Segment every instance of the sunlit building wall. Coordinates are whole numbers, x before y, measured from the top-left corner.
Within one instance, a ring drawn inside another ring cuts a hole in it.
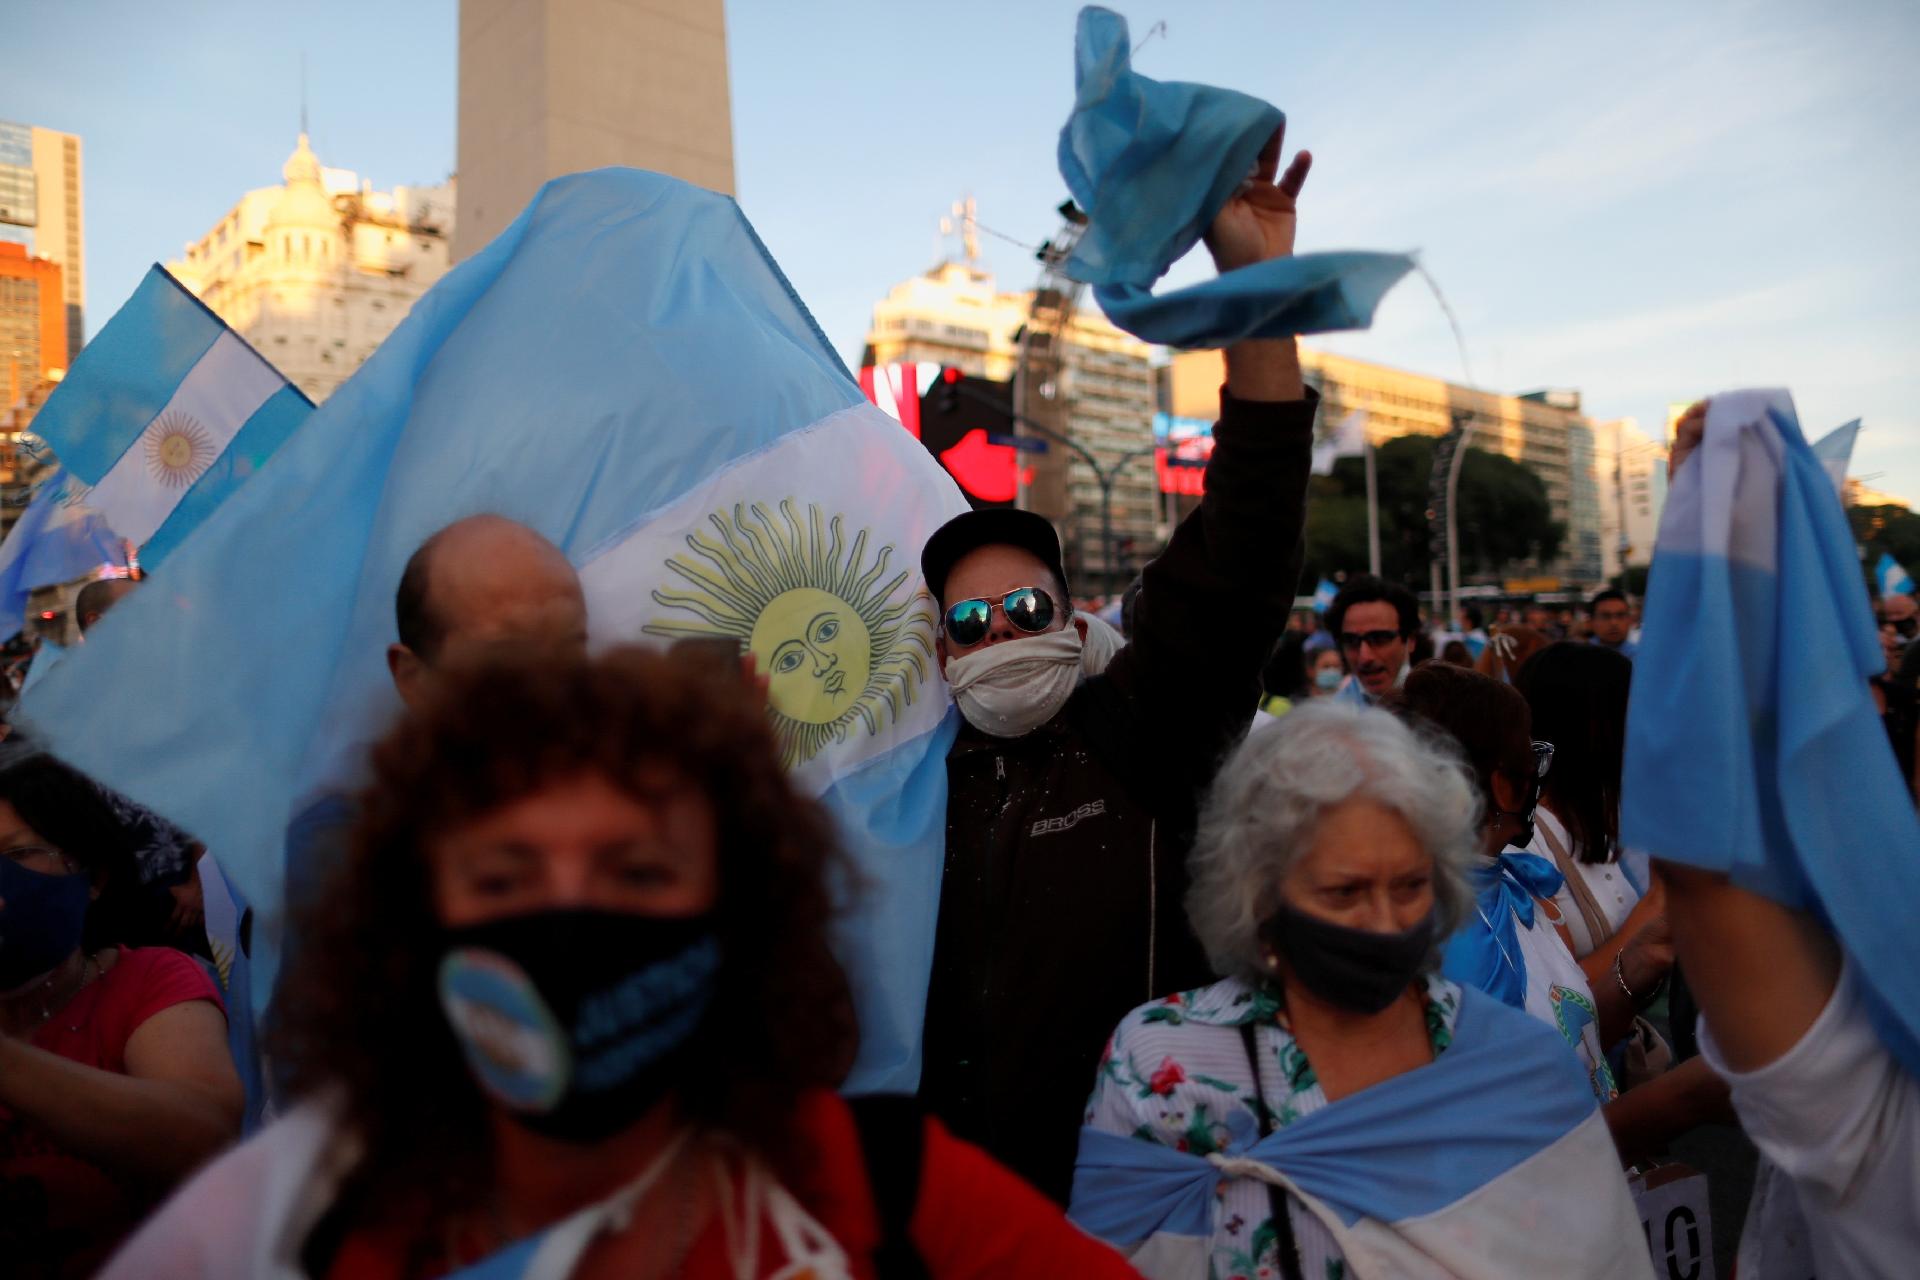
[[[456,210],[454,184],[376,191],[350,171],[323,168],[303,132],[283,169],[283,185],[251,191],[167,269],[316,402],[330,394],[364,362],[422,296],[447,271]]]
[[[1467,415],[1474,426],[1468,445],[1512,457],[1532,470],[1545,485],[1553,518],[1568,526],[1561,557],[1534,570],[1583,587],[1604,580],[1602,507],[1594,428],[1581,413],[1578,392],[1546,391],[1520,396],[1477,390],[1432,377],[1302,347],[1299,354],[1307,381],[1321,392],[1320,431],[1330,430],[1356,408],[1366,410],[1367,434],[1374,444],[1408,434],[1442,435],[1450,429],[1456,415]],[[1217,412],[1218,391],[1224,379],[1224,361],[1219,351],[1176,353],[1169,369],[1170,410],[1176,417],[1211,417]]]
[[[1119,569],[1132,572],[1154,553],[1164,532],[1151,450],[1155,396],[1154,348],[1113,326],[1090,303],[1075,312],[1063,341],[1066,369],[1062,388],[1067,434],[1108,468],[1139,451],[1115,479],[1110,507]],[[1018,332],[1029,316],[1031,292],[1001,292],[990,274],[964,262],[946,261],[924,274],[902,281],[875,305],[862,364],[929,360],[975,375],[1009,382],[1014,376],[1019,357]],[[1067,464],[1068,511],[1042,512],[1061,525],[1071,567],[1088,572],[1087,582],[1105,579],[1107,565],[1101,542],[1101,490],[1093,469],[1072,455]]]

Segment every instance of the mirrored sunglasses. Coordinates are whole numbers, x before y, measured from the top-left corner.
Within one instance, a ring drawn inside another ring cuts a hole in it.
[[[1020,588],[1007,593],[997,601],[986,598],[967,599],[955,602],[944,612],[942,624],[944,634],[956,645],[966,647],[979,643],[988,633],[993,608],[998,606],[1011,624],[1021,631],[1031,634],[1043,632],[1054,619],[1057,606],[1050,594],[1039,586]]]

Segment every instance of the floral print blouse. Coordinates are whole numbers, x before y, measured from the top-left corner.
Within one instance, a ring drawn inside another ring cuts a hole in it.
[[[1274,991],[1230,978],[1135,1009],[1117,1027],[1102,1057],[1084,1122],[1092,1128],[1201,1155],[1247,1148],[1260,1137],[1259,1096],[1263,1094],[1277,1130],[1328,1104],[1311,1064],[1292,1035],[1285,1008]],[[1281,1276],[1267,1184],[1246,1177],[1223,1181],[1213,1213],[1214,1230],[1207,1280],[1277,1280]],[[1288,1207],[1306,1280],[1344,1280],[1345,1262],[1329,1230],[1308,1210],[1290,1198]],[[1450,1045],[1459,1009],[1459,987],[1435,973],[1426,979],[1428,1032],[1436,1056]],[[1254,1089],[1240,1026],[1254,1024],[1261,1076],[1259,1093]]]

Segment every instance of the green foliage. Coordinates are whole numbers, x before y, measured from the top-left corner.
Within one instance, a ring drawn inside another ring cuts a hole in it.
[[[1880,506],[1849,508],[1847,513],[1856,543],[1862,548],[1865,569],[1870,575],[1883,553],[1889,553],[1911,573],[1920,573],[1920,515],[1901,507],[1884,505]]]
[[[1553,520],[1544,483],[1525,466],[1502,455],[1470,447],[1463,462],[1457,494],[1462,577],[1492,577],[1526,561],[1545,562],[1559,556],[1566,527]],[[1430,579],[1427,502],[1434,450],[1432,437],[1407,436],[1385,442],[1376,449],[1383,575],[1421,591]],[[1337,459],[1332,476],[1314,478],[1307,520],[1305,583],[1312,584],[1337,572],[1363,572],[1368,564],[1364,464],[1360,458]]]

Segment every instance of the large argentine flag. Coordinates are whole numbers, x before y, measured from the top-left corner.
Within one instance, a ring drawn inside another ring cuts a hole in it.
[[[69,471],[94,489],[88,501],[119,534],[140,546],[142,563],[154,569],[207,514],[253,474],[312,411],[312,403],[159,265],[154,265],[132,297],[75,359],[71,370],[34,419],[34,428],[50,445]]]
[[[1913,906],[1920,898],[1920,823],[1865,681],[1884,667],[1848,524],[1828,474],[1802,435],[1785,390],[1734,392],[1711,400],[1701,448],[1673,477],[1649,578],[1643,633],[1630,699],[1622,804],[1622,843],[1661,858],[1728,873],[1736,883],[1827,919],[1855,962],[1877,1031],[1910,1071],[1920,1072],[1920,937],[1913,928]]]
[[[1217,1189],[1229,1179],[1253,1179],[1286,1189],[1329,1230],[1354,1277],[1469,1276],[1482,1280],[1550,1276],[1624,1280],[1649,1276],[1648,1260],[1613,1142],[1577,1060],[1551,1028],[1479,991],[1464,987],[1453,1042],[1430,1063],[1326,1106],[1261,1137],[1250,1127],[1234,1132],[1227,1150],[1203,1157],[1136,1137],[1083,1127],[1069,1212],[1076,1224],[1125,1252],[1143,1275],[1168,1280],[1205,1275],[1222,1202]]]
[[[366,744],[398,710],[383,657],[395,634],[394,593],[406,560],[427,536],[460,517],[495,511],[549,536],[581,569],[596,641],[724,637],[748,647],[771,678],[771,710],[790,766],[832,811],[870,888],[848,926],[843,955],[855,984],[863,1038],[855,1086],[911,1088],[917,1080],[919,1020],[930,969],[945,810],[944,755],[955,725],[933,655],[933,613],[916,572],[922,540],[967,504],[924,449],[864,397],[731,200],[652,173],[606,169],[550,182],[502,236],[439,282],[365,365],[293,436],[255,483],[240,487],[166,567],[167,590],[138,593],[120,606],[128,621],[59,666],[26,703],[58,751],[201,836],[256,917],[252,980],[257,999],[272,989],[273,942],[283,901],[283,843],[290,819],[357,778]]]
[[[0,640],[10,637],[23,629],[25,612],[33,588],[89,577],[104,565],[125,566],[125,545],[89,505],[85,488],[64,472],[57,471],[42,481],[28,506],[0,544]]]

